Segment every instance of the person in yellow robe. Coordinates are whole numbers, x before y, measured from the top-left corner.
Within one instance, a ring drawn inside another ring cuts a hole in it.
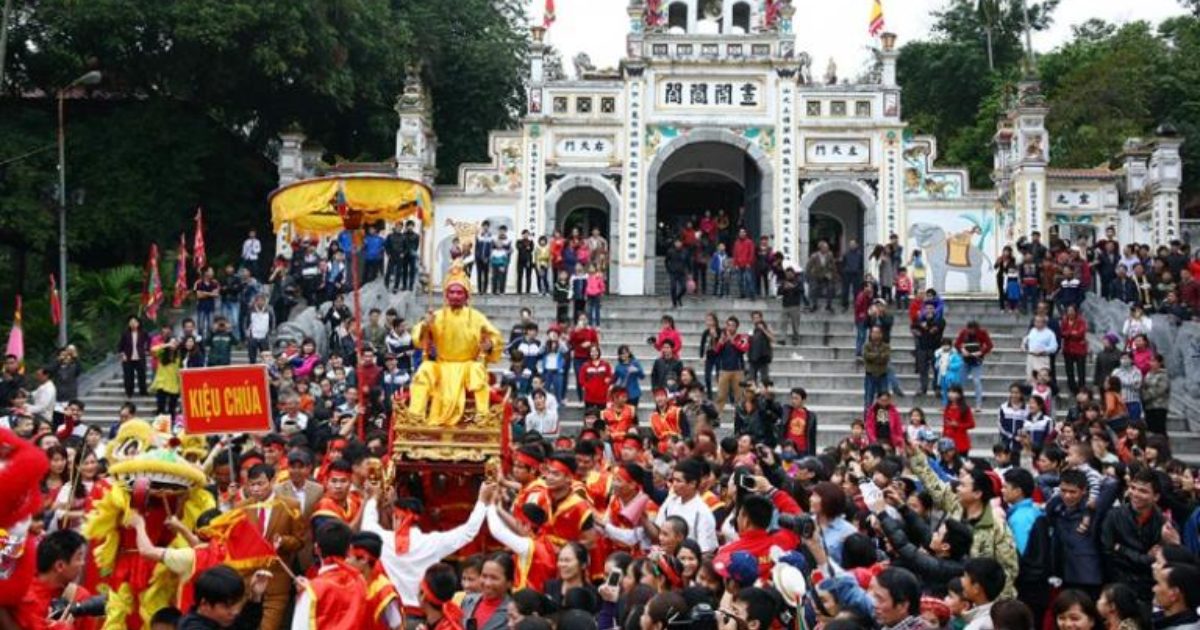
[[[489,406],[489,393],[487,363],[499,360],[503,352],[502,334],[493,326],[485,315],[467,304],[470,293],[470,281],[459,266],[453,266],[445,282],[445,306],[435,311],[431,310],[412,332],[416,344],[428,353],[432,346],[437,357],[433,359],[426,358],[414,376],[408,412],[424,418],[427,425],[449,427],[458,424],[464,412],[468,393],[474,396],[476,415],[481,417],[487,414]]]

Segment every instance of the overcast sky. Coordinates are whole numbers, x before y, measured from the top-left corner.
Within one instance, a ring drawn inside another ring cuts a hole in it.
[[[843,76],[850,76],[868,59],[865,47],[871,43],[867,33],[868,16],[872,0],[793,0],[797,10],[795,20],[798,50],[808,51],[814,60],[814,73],[822,73],[829,58],[835,59]],[[623,54],[626,33],[628,29],[627,0],[555,0],[557,19],[547,35],[548,41],[564,53],[564,69],[572,73],[570,61],[577,52],[587,52],[597,67],[615,66]],[[1035,49],[1040,51],[1052,49],[1069,38],[1072,26],[1094,17],[1118,23],[1139,19],[1155,22],[1185,12],[1177,0],[1062,0],[1056,13],[1054,25],[1049,31],[1035,35]],[[883,0],[886,28],[898,34],[901,42],[926,37],[932,21],[930,12],[947,4],[948,0]],[[546,0],[530,0],[531,23],[541,23]]]

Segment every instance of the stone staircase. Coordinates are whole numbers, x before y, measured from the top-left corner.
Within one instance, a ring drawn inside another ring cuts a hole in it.
[[[117,419],[120,407],[128,400],[137,406],[139,418],[153,418],[156,404],[153,392],[148,396],[139,396],[135,394],[133,398],[126,398],[123,384],[122,373],[118,362],[115,370],[110,370],[110,374],[101,378],[93,388],[82,396],[82,400],[85,404],[84,418],[91,423],[109,424]],[[249,363],[247,353],[243,345],[232,350],[232,365],[245,365]],[[153,376],[148,375],[148,386]]]
[[[851,315],[836,308],[833,314],[822,311],[804,315],[799,345],[776,346],[771,372],[778,398],[784,403],[791,387],[802,386],[809,392],[809,407],[818,414],[820,446],[834,445],[849,435],[851,421],[863,415],[863,371],[854,354],[855,333]],[[751,311],[761,310],[778,334],[782,328],[782,310],[778,300],[748,300],[687,297],[683,308],[673,308],[667,296],[607,296],[602,303],[601,345],[605,359],[615,363],[617,346],[628,344],[648,373],[657,354],[646,339],[658,333],[661,315],[672,314],[685,344],[681,355],[686,365],[703,375],[703,361],[699,357],[699,342],[705,314],[714,311],[721,321],[735,314],[748,331]],[[977,427],[972,434],[975,455],[988,456],[997,436],[996,410],[1006,397],[1009,384],[1024,379],[1025,358],[1018,348],[1029,318],[1004,314],[990,301],[951,301],[945,309],[949,335],[957,334],[969,318],[976,318],[990,333],[997,347],[984,364],[984,411],[977,415]],[[932,426],[941,427],[941,396],[913,397],[918,387],[905,313],[898,313],[893,336],[893,361],[905,395],[895,401],[904,414],[914,406],[924,409]],[[554,318],[555,308],[549,297],[509,295],[475,295],[472,304],[484,311],[505,336],[518,320],[521,307],[531,308],[545,338],[546,325]],[[115,420],[120,405],[126,401],[119,368],[84,395],[88,420],[106,424]],[[1174,453],[1186,461],[1200,463],[1200,433],[1189,432],[1183,418],[1172,418],[1169,425]],[[565,435],[576,433],[582,425],[582,407],[572,386],[560,416]],[[153,414],[153,396],[133,398],[144,418]],[[639,417],[645,425],[653,405],[651,396],[643,395]],[[245,348],[234,349],[234,364],[247,364]],[[721,423],[726,430],[732,427],[732,405],[728,405]],[[1060,414],[1071,402],[1061,397],[1055,404]],[[1065,391],[1065,372],[1060,361],[1060,383]],[[968,401],[973,401],[969,382],[966,386]],[[648,395],[648,380],[642,382]]]
[[[849,435],[850,423],[863,415],[863,374],[854,354],[855,332],[851,313],[843,313],[835,304],[835,314],[822,311],[804,315],[798,345],[777,345],[770,371],[778,400],[786,402],[789,389],[798,386],[806,388],[809,407],[817,413],[819,442],[822,447],[835,444]],[[601,345],[605,359],[615,363],[617,346],[628,345],[648,373],[657,354],[646,338],[658,333],[662,314],[672,314],[683,339],[683,363],[703,375],[703,360],[699,358],[699,344],[705,314],[714,311],[722,322],[731,314],[739,317],[742,332],[748,332],[751,312],[761,310],[781,341],[782,311],[779,300],[748,300],[687,297],[683,308],[672,308],[669,297],[607,296],[602,303]],[[974,455],[987,456],[998,435],[996,411],[1006,398],[1010,383],[1024,380],[1025,357],[1019,349],[1029,318],[1004,314],[992,301],[952,301],[946,305],[947,335],[955,335],[973,317],[990,333],[996,347],[983,366],[984,405],[972,434]],[[896,313],[896,323],[893,332],[893,361],[904,395],[894,400],[903,413],[921,406],[932,426],[941,428],[941,396],[914,397],[920,382],[915,370],[906,313]],[[518,320],[521,307],[530,307],[545,339],[545,324],[554,317],[554,306],[548,298],[534,296],[490,295],[473,297],[475,303],[505,335]],[[1200,433],[1189,432],[1183,419],[1172,418],[1169,425],[1174,453],[1187,461],[1200,462]],[[565,410],[559,409],[565,434],[577,432],[582,422],[582,407],[571,386]],[[638,416],[644,425],[653,406],[651,396],[643,395]],[[732,405],[726,407],[721,426],[732,428]],[[1055,408],[1061,414],[1072,401],[1059,397]],[[1065,371],[1060,360],[1058,377],[1065,392]],[[968,401],[973,403],[971,383],[965,385]],[[648,380],[642,383],[648,392]]]

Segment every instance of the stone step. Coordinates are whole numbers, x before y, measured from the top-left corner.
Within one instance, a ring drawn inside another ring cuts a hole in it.
[[[863,407],[841,404],[812,404],[807,407],[818,415],[818,433],[824,435],[837,435],[839,440],[849,435],[851,421],[863,418]],[[582,427],[583,405],[575,400],[571,400],[559,407],[560,424],[566,434],[575,434]],[[990,441],[999,434],[995,407],[985,406],[984,410],[976,415],[977,427],[971,431],[971,436],[986,436]],[[1191,440],[1194,447],[1200,447],[1200,433],[1187,431],[1186,422],[1181,419],[1170,419],[1167,426],[1174,447],[1177,438]],[[940,407],[922,407],[926,414],[927,423],[940,431],[942,426],[942,413]],[[722,416],[721,426],[724,434],[732,431],[733,423],[732,404],[727,406]],[[648,426],[649,415],[653,410],[653,404],[644,402],[638,406],[638,414],[641,426]],[[902,403],[897,403],[902,419],[907,420],[907,411],[913,407]]]

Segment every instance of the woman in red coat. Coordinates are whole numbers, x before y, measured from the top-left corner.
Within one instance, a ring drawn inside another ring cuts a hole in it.
[[[943,437],[953,440],[956,450],[964,457],[968,456],[971,448],[969,431],[975,428],[975,421],[971,407],[966,402],[963,389],[960,385],[954,385],[948,388],[948,403],[943,412]]]
[[[609,390],[613,377],[613,369],[609,363],[601,359],[601,351],[599,345],[593,345],[589,351],[589,360],[580,367],[580,378],[583,389],[583,400],[586,407],[599,411],[604,408],[608,400]]]
[[[870,443],[880,443],[885,446],[891,446],[898,451],[902,451],[905,447],[906,435],[898,409],[892,403],[891,394],[887,392],[882,392],[868,409],[864,418],[864,422]]]

